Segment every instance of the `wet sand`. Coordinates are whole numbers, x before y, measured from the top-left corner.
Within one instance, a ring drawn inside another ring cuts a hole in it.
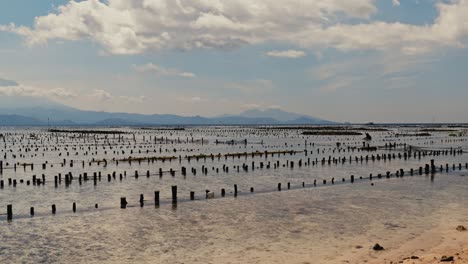
[[[349,251],[337,258],[326,261],[323,263],[362,263],[377,264],[386,263],[390,264],[395,263],[415,263],[419,264],[440,263],[468,263],[468,231],[460,230],[459,226],[468,227],[468,218],[467,209],[460,206],[449,205],[440,211],[442,215],[440,222],[437,226],[418,235],[408,240],[405,236],[396,238],[387,245],[381,244],[385,249],[381,251],[375,251],[372,249],[373,245],[362,245],[362,251],[358,251],[361,246],[356,246],[356,250]],[[441,261],[444,256],[449,257],[453,257],[453,261]]]

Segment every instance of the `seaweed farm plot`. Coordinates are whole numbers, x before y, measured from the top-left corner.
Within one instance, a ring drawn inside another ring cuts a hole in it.
[[[135,205],[154,204],[233,196],[297,188],[328,186],[340,183],[351,183],[363,179],[371,180],[412,175],[442,173],[468,169],[468,160],[464,155],[468,139],[463,133],[456,137],[450,136],[446,130],[421,133],[417,130],[400,132],[395,129],[376,129],[337,127],[338,128],[290,127],[269,129],[250,127],[194,127],[183,129],[94,129],[89,130],[73,129],[27,130],[5,130],[1,135],[2,151],[0,187],[1,207],[4,211],[2,219],[30,216],[40,213],[63,213],[72,211],[105,208],[117,208]],[[451,127],[450,133],[457,131]]]
[[[333,203],[325,197],[334,197],[337,201],[360,195],[373,200],[396,191],[394,186],[400,184],[422,190],[421,196],[427,195],[426,185],[447,188],[453,180],[456,186],[466,183],[467,178],[459,176],[468,174],[468,138],[463,127],[452,127],[448,130],[439,130],[417,127],[310,127],[220,127],[150,128],[43,129],[2,129],[0,137],[0,219],[5,233],[8,224],[53,222],[60,228],[68,228],[72,225],[79,230],[85,230],[88,219],[96,217],[101,221],[113,223],[123,218],[126,222],[134,214],[138,215],[136,222],[158,214],[157,230],[171,225],[176,213],[190,218],[196,212],[204,212],[217,219],[223,219],[221,215],[234,215],[247,200],[249,209],[240,213],[248,219],[250,207],[265,206],[273,210],[282,204],[290,206],[315,207],[317,203],[326,204],[331,217],[336,217],[333,211],[344,210],[343,203]],[[303,213],[311,217],[324,217],[329,213],[317,211],[316,213]],[[44,262],[56,260],[51,254],[45,254]],[[216,225],[225,228],[229,221],[226,219]],[[388,210],[397,211],[401,209],[394,203]],[[323,229],[318,237],[333,231]],[[184,255],[185,262],[193,260],[190,255]],[[81,261],[88,260],[80,251]],[[171,240],[168,244],[175,246],[179,243]],[[408,207],[408,201],[402,201],[402,206]],[[158,243],[163,243],[159,238],[151,237]],[[204,235],[200,230],[192,235]],[[430,211],[432,206],[420,207]],[[351,213],[350,220],[358,217]],[[277,201],[273,206],[269,201]],[[216,236],[211,238],[219,242]]]

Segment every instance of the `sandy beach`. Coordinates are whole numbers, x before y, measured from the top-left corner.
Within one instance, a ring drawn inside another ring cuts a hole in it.
[[[373,250],[371,245],[363,246],[364,251],[353,250],[352,252],[347,253],[329,263],[362,263],[379,264],[386,263],[390,264],[399,263],[419,263],[423,264],[436,263],[468,263],[468,232],[466,229],[468,226],[468,220],[466,212],[461,208],[451,208],[450,206],[441,212],[443,215],[440,220],[440,224],[434,228],[426,231],[411,239],[397,238],[388,245],[381,244],[385,250],[377,251]],[[361,247],[357,245],[357,250]],[[445,261],[441,261],[445,258]]]

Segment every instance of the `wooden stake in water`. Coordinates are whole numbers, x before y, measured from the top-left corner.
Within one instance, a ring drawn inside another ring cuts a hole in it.
[[[177,203],[177,186],[172,186],[172,203],[175,204]]]
[[[8,205],[7,206],[7,220],[11,221],[13,218],[13,214],[12,205],[10,204]]]

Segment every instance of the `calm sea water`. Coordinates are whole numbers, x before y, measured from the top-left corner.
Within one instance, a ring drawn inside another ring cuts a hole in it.
[[[354,156],[403,153],[405,144],[419,150],[443,150],[454,148],[468,149],[467,137],[450,137],[448,132],[432,132],[430,137],[396,137],[394,133],[414,133],[419,128],[391,128],[387,131],[369,132],[372,136],[371,146],[383,146],[388,142],[400,144],[395,150],[381,149],[373,152],[350,150],[363,144],[363,136],[302,136],[300,130],[273,130],[237,127],[193,127],[184,130],[98,129],[107,131],[116,130],[126,132],[119,135],[106,134],[50,133],[43,129],[3,129],[4,141],[0,138],[4,170],[0,178],[6,184],[0,191],[0,263],[68,263],[72,262],[91,263],[198,263],[323,263],[332,262],[331,258],[360,244],[366,249],[378,241],[391,246],[395,238],[412,237],[437,224],[442,216],[452,212],[455,217],[465,217],[468,202],[466,170],[458,170],[458,164],[468,162],[466,154],[429,156],[418,158],[355,162]],[[214,158],[186,160],[185,155],[286,151],[298,153],[269,156]],[[450,172],[409,176],[409,171],[429,163],[433,158],[437,166],[450,164]],[[111,160],[132,157],[179,156],[183,159],[137,163],[121,161],[117,164]],[[346,163],[298,165],[299,161],[318,161],[329,156],[347,158]],[[384,174],[388,171],[392,173],[392,178],[369,181],[368,174]],[[40,179],[43,173],[46,179],[46,185],[25,185],[35,175]],[[171,188],[178,185],[179,204],[171,205]],[[14,221],[6,221],[7,204],[13,204]],[[154,191],[160,191],[161,206],[154,207]],[[70,186],[65,184],[64,175],[71,172],[74,178]],[[128,209],[120,209],[120,197],[127,197]],[[55,188],[54,177],[61,172],[62,182]],[[90,179],[79,184],[78,177],[85,172]],[[401,168],[407,172],[404,177],[395,177],[395,172]],[[205,200],[206,189],[214,193],[215,199]],[[101,172],[101,180],[93,183],[93,172]],[[17,180],[16,188],[7,184],[9,178]],[[271,168],[260,168],[260,162],[271,163]],[[145,197],[144,207],[139,206],[140,193]],[[34,163],[34,169],[22,167],[23,163]],[[51,204],[56,204],[57,214],[51,215]],[[182,165],[188,169],[185,178],[180,172]],[[30,206],[35,208],[35,217],[29,217]],[[239,195],[233,196],[234,184],[238,185]],[[189,200],[191,190],[195,192],[196,201]],[[93,160],[108,160],[107,165],[102,162],[89,164]],[[117,178],[108,181],[108,175],[114,172]],[[353,185],[349,181],[351,174],[357,178]],[[77,205],[77,213],[71,212],[74,201]],[[226,189],[226,197],[221,198],[221,188]],[[202,166],[209,168],[206,175],[202,173]],[[158,174],[159,167],[165,172],[161,178]],[[280,166],[274,170],[273,163],[279,161]],[[229,167],[229,173],[223,172],[223,165]],[[282,192],[277,191],[278,182],[282,184]],[[243,164],[249,165],[248,172],[242,169]],[[457,164],[457,170],[452,172],[452,164]],[[166,172],[175,169],[174,177]],[[196,168],[196,176],[191,173],[191,168]],[[127,175],[120,182],[119,174]],[[40,165],[47,162],[45,171]],[[232,140],[237,144],[223,144]],[[287,190],[287,183],[291,183],[291,190]],[[294,167],[285,165],[294,161]],[[11,167],[17,162],[16,171]],[[249,193],[252,186],[256,192]],[[341,143],[339,152],[336,143]],[[145,177],[149,169],[151,176]]]

